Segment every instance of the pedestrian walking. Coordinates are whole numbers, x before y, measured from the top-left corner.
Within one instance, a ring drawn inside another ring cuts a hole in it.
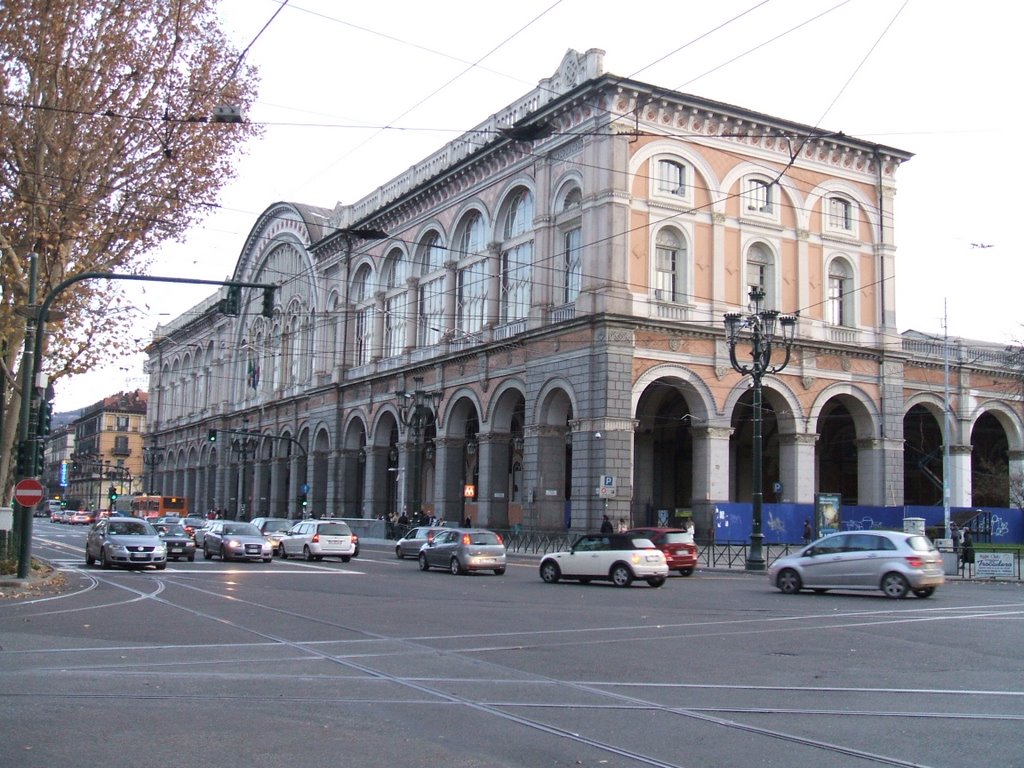
[[[961,547],[961,561],[964,568],[964,576],[969,575],[969,570],[968,566],[973,566],[975,559],[975,554],[971,531],[968,526],[963,529],[963,535]]]
[[[803,530],[803,541],[805,545],[810,543],[813,538],[813,529],[809,519],[805,519]]]
[[[600,531],[602,534],[614,532],[614,527],[612,523],[607,514],[605,514],[600,528]]]

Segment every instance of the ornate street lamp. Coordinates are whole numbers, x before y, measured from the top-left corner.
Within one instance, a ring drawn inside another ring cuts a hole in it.
[[[414,389],[410,392],[403,390],[397,391],[399,417],[403,426],[411,430],[413,449],[410,455],[410,472],[407,480],[409,489],[407,514],[415,514],[420,511],[421,473],[423,454],[423,440],[426,428],[434,422],[436,409],[441,399],[442,391],[438,390],[428,392],[423,389],[423,377],[414,377]]]
[[[145,468],[145,484],[146,492],[150,495],[156,495],[155,480],[156,467],[162,462],[164,457],[163,451],[155,446],[143,446],[143,461]]]
[[[751,311],[745,315],[741,313],[726,313],[724,319],[731,365],[739,374],[751,376],[753,383],[753,469],[751,542],[746,563],[746,570],[763,571],[766,567],[763,550],[762,516],[763,496],[762,380],[766,374],[777,374],[789,363],[797,319],[796,315],[780,315],[778,310],[760,309],[765,295],[763,288],[754,287],[750,289]],[[739,364],[735,350],[742,330],[749,338],[751,363],[747,365]],[[781,341],[785,355],[780,365],[771,366],[773,349]],[[777,324],[781,329],[779,339],[776,328]]]
[[[254,459],[260,436],[260,431],[250,431],[246,422],[241,430],[231,430],[231,433],[241,435],[232,441],[231,449],[239,458],[238,496],[236,503],[235,519],[242,520],[248,520],[250,511],[247,504],[247,488],[246,477],[249,467],[248,455],[252,454]]]

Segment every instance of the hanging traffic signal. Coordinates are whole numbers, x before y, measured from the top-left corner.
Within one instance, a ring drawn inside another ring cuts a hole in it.
[[[226,298],[220,301],[220,309],[223,314],[231,316],[236,316],[240,313],[241,299],[241,286],[228,286]]]
[[[217,438],[217,429],[208,429],[208,442],[216,442]]]
[[[272,318],[274,314],[274,287],[265,287],[263,295],[261,316],[268,318]]]

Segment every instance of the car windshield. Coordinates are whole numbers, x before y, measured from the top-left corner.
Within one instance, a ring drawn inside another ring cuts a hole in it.
[[[109,531],[110,535],[155,535],[154,529],[148,524],[142,521],[119,521],[109,525]]]
[[[351,535],[351,530],[346,523],[325,523],[320,525],[318,530],[321,535]]]
[[[234,523],[236,524],[225,525],[223,529],[224,535],[233,536],[262,536],[259,530],[251,524],[245,523]]]
[[[183,537],[187,535],[183,526],[179,524],[159,524],[155,526],[159,534],[163,536],[174,536]]]
[[[293,521],[287,520],[267,520],[262,527],[264,533],[279,532],[287,531],[293,526]]]

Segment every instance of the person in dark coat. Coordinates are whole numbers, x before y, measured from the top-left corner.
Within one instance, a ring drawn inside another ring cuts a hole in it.
[[[975,555],[970,527],[964,527],[961,548],[961,560],[964,565],[973,565],[975,561]]]
[[[606,533],[612,533],[614,529],[613,525],[607,514],[605,514],[599,531],[603,534]]]

